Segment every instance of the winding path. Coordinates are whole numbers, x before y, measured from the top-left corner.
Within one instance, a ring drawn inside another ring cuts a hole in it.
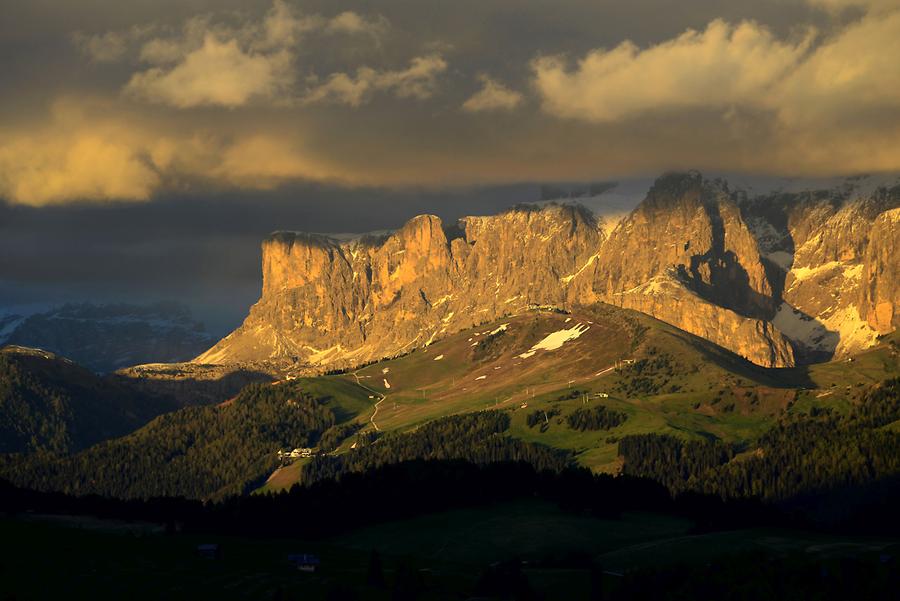
[[[373,413],[370,418],[370,421],[376,431],[380,431],[380,429],[375,421],[375,417],[378,413],[379,405],[388,397],[386,395],[366,386],[361,382],[357,372],[352,372],[354,377],[355,377],[358,385],[368,391],[380,396],[381,397],[375,404]]]

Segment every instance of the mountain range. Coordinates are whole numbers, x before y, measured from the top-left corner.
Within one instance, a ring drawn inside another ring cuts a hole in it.
[[[102,304],[86,303],[70,303],[38,311],[18,312],[12,311],[0,317],[0,345],[5,344],[38,348],[61,355],[95,371],[105,373],[136,364],[152,362],[172,363],[189,359],[213,343],[214,338],[206,332],[202,323],[194,320],[188,308],[175,302],[159,302],[147,305],[138,305],[123,303]]]
[[[754,192],[693,172],[663,175],[638,197],[630,190],[598,185],[591,195],[516,206],[496,216],[466,217],[450,227],[431,215],[415,217],[396,231],[357,236],[277,232],[263,242],[263,294],[241,327],[190,362],[138,364],[101,377],[47,352],[8,345],[0,357],[0,424],[11,442],[0,456],[0,476],[31,489],[137,498],[171,495],[217,500],[258,490],[274,492],[407,461],[525,462],[537,469],[587,468],[596,473],[635,474],[666,482],[668,488],[787,499],[842,482],[868,485],[896,474],[898,363],[897,221],[900,214],[900,185],[890,178],[853,178],[824,188],[788,187]],[[800,472],[805,457],[822,468],[797,482],[781,475]]]
[[[305,374],[348,368],[409,352],[467,328],[535,308],[571,309],[600,302],[639,311],[714,343],[762,367],[785,367],[846,357],[874,345],[879,336],[894,331],[900,321],[900,258],[893,250],[900,239],[900,177],[872,176],[761,189],[687,172],[661,175],[631,210],[624,210],[614,187],[602,186],[595,197],[517,206],[497,215],[464,218],[450,225],[431,215],[416,216],[396,231],[352,237],[276,231],[262,243],[262,295],[240,327],[193,361],[197,364],[252,366],[271,372]]]

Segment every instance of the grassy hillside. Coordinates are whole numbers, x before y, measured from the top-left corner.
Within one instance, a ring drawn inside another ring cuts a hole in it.
[[[619,440],[630,435],[669,434],[681,440],[716,441],[739,448],[751,446],[785,417],[829,410],[841,415],[850,412],[871,384],[899,374],[896,336],[849,361],[789,369],[763,369],[703,340],[641,314],[603,304],[570,312],[532,311],[461,332],[412,353],[341,374],[254,385],[223,406],[187,409],[164,416],[129,436],[91,448],[72,459],[40,458],[23,465],[7,459],[5,469],[27,485],[130,496],[162,494],[215,497],[259,486],[266,492],[285,490],[302,479],[307,459],[279,467],[276,450],[315,445],[330,455],[315,462],[317,478],[412,458],[460,458],[484,462],[516,457],[544,462],[552,449],[597,472],[620,472]],[[455,422],[421,428],[445,417],[486,411],[502,413],[504,426],[486,438],[450,440]],[[302,399],[306,417],[300,420],[287,402]],[[432,429],[440,444],[429,442]]]
[[[77,451],[103,440],[124,435],[141,426],[157,415],[178,408],[174,400],[142,393],[109,378],[103,378],[67,360],[43,351],[8,346],[0,349],[0,453],[23,453],[40,451],[63,453]]]
[[[859,398],[865,386],[899,374],[896,343],[893,338],[849,361],[788,369],[764,369],[694,336],[636,312],[600,305],[567,313],[537,311],[496,321],[455,335],[403,357],[371,365],[339,377],[366,387],[379,402],[377,414],[359,417],[359,424],[382,431],[406,431],[444,415],[489,409],[510,411],[512,437],[574,451],[580,464],[602,471],[617,471],[617,439],[630,434],[667,433],[690,439],[717,439],[729,442],[754,440],[768,430],[779,416],[822,406],[844,411]],[[567,418],[578,410],[601,407],[628,415],[621,425],[608,429],[579,431],[569,426]],[[551,334],[580,326],[584,332],[553,350],[539,350],[525,357],[533,346]],[[528,426],[529,415],[544,414],[543,424]]]

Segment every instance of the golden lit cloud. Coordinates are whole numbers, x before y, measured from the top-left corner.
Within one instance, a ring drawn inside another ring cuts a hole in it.
[[[702,32],[688,31],[673,39],[642,50],[627,41],[611,50],[592,50],[572,69],[559,57],[543,57],[533,62],[533,83],[542,100],[542,109],[553,116],[595,123],[628,123],[650,114],[667,115],[674,130],[688,146],[691,142],[690,126],[680,127],[690,110],[707,110],[709,119],[723,121],[722,135],[736,132],[736,148],[767,130],[766,152],[755,156],[743,153],[739,168],[828,172],[871,170],[892,170],[900,168],[900,143],[895,138],[900,120],[900,73],[895,64],[900,52],[900,8],[898,4],[874,1],[832,1],[815,2],[832,10],[855,5],[869,11],[829,35],[789,42],[778,40],[767,29],[748,21],[735,26],[715,20]]]
[[[108,126],[62,134],[53,130],[36,134],[6,135],[0,145],[0,195],[16,203],[39,206],[74,200],[147,200],[160,183],[159,176],[129,134],[120,128]]]
[[[224,132],[201,127],[185,128],[171,122],[138,122],[130,115],[115,114],[107,105],[68,99],[55,104],[45,127],[3,131],[0,137],[0,196],[15,203],[37,206],[80,200],[147,201],[162,186],[183,180],[266,190],[286,180],[299,179],[350,181],[337,170],[304,150],[297,134]]]
[[[310,153],[305,152],[294,142],[272,136],[254,135],[230,145],[224,149],[217,165],[205,175],[216,179],[227,181],[237,186],[255,189],[268,189],[290,180],[302,179],[311,180],[337,180],[348,183],[352,178],[314,158]]]
[[[260,21],[250,21],[236,26],[216,21],[209,15],[189,18],[176,35],[158,36],[142,41],[139,53],[140,60],[152,67],[133,74],[123,90],[131,97],[180,108],[207,106],[240,107],[257,100],[292,102],[298,46],[303,36],[312,33],[380,36],[387,31],[388,23],[383,17],[368,19],[352,11],[345,11],[332,18],[315,15],[301,15],[284,0],[276,0]],[[139,41],[152,27],[142,29],[143,34],[111,32],[91,37],[77,34],[75,42],[97,61],[114,61],[125,55],[129,41]],[[423,79],[416,74],[388,72],[375,79],[375,87],[394,86],[400,95],[405,85],[415,85]],[[389,84],[385,79],[393,75],[405,76],[410,83]]]
[[[437,54],[413,58],[408,68],[401,70],[388,70],[380,71],[367,67],[360,67],[353,76],[343,73],[334,73],[323,83],[313,86],[304,98],[306,104],[321,103],[343,104],[353,107],[357,107],[365,103],[373,92],[380,91],[392,92],[398,98],[413,98],[421,100],[429,98],[433,93],[437,83],[437,75],[446,70],[447,62]]]
[[[366,19],[357,13],[350,11],[345,11],[336,16],[326,23],[326,30],[333,33],[362,34],[368,34],[376,37],[385,33],[388,28],[388,21],[382,17],[378,17],[373,19]]]
[[[520,105],[523,99],[522,94],[510,89],[486,75],[482,74],[478,76],[482,84],[482,88],[463,103],[462,107],[465,111],[472,112],[503,110],[511,110]]]
[[[385,18],[342,5],[326,15],[302,12],[292,0],[242,2],[239,10],[196,13],[213,0],[183,4],[163,19],[149,3],[132,22],[125,9],[105,20],[94,14],[55,32],[44,32],[48,20],[34,19],[38,31],[0,59],[4,79],[13,93],[0,96],[0,201],[41,205],[79,200],[146,200],[175,190],[214,194],[223,187],[266,189],[299,179],[381,186],[468,184],[610,178],[687,168],[805,176],[900,170],[900,4],[895,0],[801,0],[785,11],[746,5],[700,7],[688,17],[675,10],[666,23],[640,21],[639,8],[575,2],[548,8],[536,0],[516,24],[497,28],[489,18],[499,9],[479,6],[461,12],[449,4],[429,7],[429,27],[409,4],[386,0],[378,5]],[[42,48],[56,34],[79,49],[45,61],[57,46]],[[600,17],[618,12],[635,16],[625,29]],[[503,118],[484,118],[489,111],[503,112]],[[39,108],[58,100],[49,115]]]
[[[94,62],[102,63],[107,62],[114,62],[122,58],[128,49],[129,41],[127,34],[115,31],[92,36],[79,32],[75,32],[72,37],[73,43]]]
[[[648,111],[700,107],[727,108],[733,105],[758,105],[807,52],[811,42],[809,35],[794,43],[780,41],[767,29],[753,22],[743,22],[736,26],[715,19],[702,31],[689,30],[673,39],[642,50],[628,40],[610,50],[594,50],[581,59],[574,70],[570,70],[561,57],[544,57],[533,61],[534,85],[541,97],[543,109],[553,115],[596,122],[609,122],[630,118]]]
[[[228,107],[242,106],[255,97],[272,98],[287,89],[292,83],[291,56],[284,51],[267,54],[246,53],[238,45],[236,40],[221,41],[213,34],[207,34],[201,46],[184,57],[183,61],[170,69],[156,67],[133,75],[125,89],[126,93],[155,102],[186,108],[204,105],[216,105]]]
[[[784,123],[791,126],[840,127],[849,122],[865,121],[887,110],[900,117],[900,70],[897,65],[897,59],[900,55],[900,10],[882,14],[873,13],[847,27],[823,43],[787,76],[768,101],[771,107],[775,109]]]

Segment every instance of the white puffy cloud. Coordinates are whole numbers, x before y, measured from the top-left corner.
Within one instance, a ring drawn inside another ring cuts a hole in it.
[[[306,104],[320,103],[344,104],[353,107],[362,106],[375,91],[388,91],[400,98],[426,99],[432,95],[437,84],[437,75],[446,70],[448,64],[440,55],[428,55],[414,58],[406,69],[398,70],[378,70],[367,67],[358,68],[353,76],[342,72],[331,74],[325,82],[313,86],[303,99]]]
[[[92,36],[79,33],[72,37],[76,45],[96,62],[112,62],[122,59],[135,44],[139,44],[136,54],[147,67],[134,73],[124,88],[125,93],[134,98],[181,108],[208,106],[239,107],[255,101],[266,100],[284,104],[295,100],[292,96],[298,50],[305,35],[363,35],[378,38],[387,31],[389,24],[383,17],[367,18],[348,10],[330,18],[315,14],[302,15],[284,0],[276,0],[261,19],[232,24],[214,19],[214,15],[203,15],[187,19],[178,31],[164,35],[164,28],[150,25],[120,32],[114,31]]]
[[[481,73],[478,78],[482,84],[482,88],[466,100],[462,106],[463,110],[470,112],[492,111],[499,110],[511,110],[520,105],[523,100],[522,94],[510,89],[486,75]]]
[[[896,118],[900,119],[900,70],[896,64],[900,53],[900,10],[886,13],[873,13],[853,23],[826,40],[788,74],[768,100],[770,107],[776,111],[784,124],[790,126],[815,127],[822,124],[836,127],[884,115],[884,111],[893,111]]]
[[[609,122],[630,118],[651,110],[703,107],[726,108],[734,105],[759,104],[798,63],[808,50],[812,39],[809,35],[793,43],[780,41],[767,29],[753,22],[743,22],[735,26],[715,19],[702,31],[689,30],[673,39],[642,50],[628,40],[610,50],[594,50],[580,60],[574,70],[570,70],[561,57],[541,57],[533,62],[534,83],[546,112],[559,116],[597,122]]]
[[[762,112],[774,116],[779,139],[772,139],[772,145],[785,145],[790,137],[809,140],[810,154],[818,144],[829,148],[832,139],[882,135],[885,120],[900,120],[900,71],[896,66],[896,57],[900,56],[900,4],[891,10],[883,10],[889,3],[827,0],[827,6],[866,5],[868,12],[813,42],[811,35],[792,43],[776,39],[771,32],[749,21],[733,26],[715,20],[702,32],[688,31],[676,38],[642,50],[628,41],[611,50],[593,50],[571,70],[560,57],[537,58],[533,63],[533,83],[541,98],[543,111],[555,116],[598,123],[627,122],[647,113],[667,114],[686,109],[718,110],[730,122],[736,111]]]
[[[237,40],[221,40],[211,33],[206,35],[201,46],[189,53],[172,68],[155,67],[133,75],[125,88],[126,93],[152,101],[183,108],[207,105],[230,107],[242,106],[255,97],[273,98],[290,87],[293,81],[291,69],[291,56],[285,51],[266,54],[247,52],[239,47]]]

